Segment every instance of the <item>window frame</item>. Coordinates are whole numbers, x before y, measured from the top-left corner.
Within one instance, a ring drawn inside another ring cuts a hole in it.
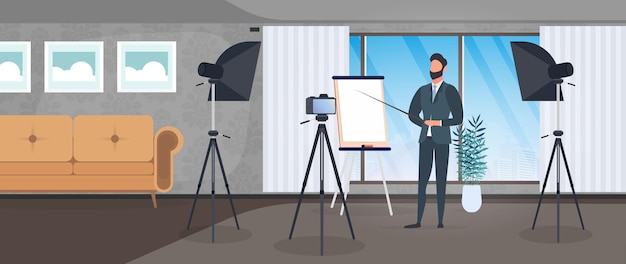
[[[360,75],[363,76],[365,75],[367,55],[366,50],[366,37],[371,36],[452,36],[456,36],[458,40],[459,68],[458,77],[458,91],[462,101],[464,104],[464,90],[463,86],[464,82],[463,76],[464,64],[464,37],[485,36],[539,36],[539,32],[528,32],[512,33],[510,32],[506,33],[500,32],[462,33],[458,32],[448,33],[423,33],[415,32],[407,33],[378,33],[356,32],[351,32],[349,36],[351,37],[356,36],[360,37]],[[378,183],[382,181],[378,180],[366,180],[362,172],[359,181],[351,180],[350,183]],[[390,181],[387,183],[398,184],[413,184],[417,182],[417,178],[415,181]],[[506,183],[526,183],[535,181],[537,180],[527,181],[518,180],[516,181],[503,181]],[[459,182],[463,181],[457,169],[457,178]]]

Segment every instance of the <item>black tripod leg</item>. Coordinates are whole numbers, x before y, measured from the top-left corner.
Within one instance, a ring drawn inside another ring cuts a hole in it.
[[[571,175],[563,147],[562,143],[561,142],[560,146],[563,157],[563,158],[568,176],[570,183],[572,191],[576,205],[579,217],[583,231],[585,229],[584,225],[576,195],[573,182],[571,176]]]
[[[353,240],[355,239],[355,237],[353,229],[351,222],[350,216],[346,202],[340,179],[336,165],[336,164],[330,143],[327,133],[324,133],[326,139],[326,143],[328,148],[328,151],[330,155],[331,161],[336,179],[340,193],[342,198],[342,202],[346,213],[347,219],[350,229]]]
[[[548,167],[546,173],[542,190],[534,219],[532,227],[533,231],[534,230],[537,218],[540,208],[542,201],[544,195],[545,189],[547,185],[548,178],[552,164],[554,157],[556,149],[556,141],[555,141],[551,155],[551,156]]]
[[[216,151],[223,178],[227,192],[233,214],[236,224],[238,231],[239,229],[239,225],[236,213],[229,188],[228,180],[227,179],[222,161],[220,152],[217,143],[215,143],[215,151]]]
[[[202,170],[197,189],[192,208],[189,218],[187,228],[187,230],[189,230],[192,219],[192,217],[194,213],[195,208],[199,193],[203,179],[208,159],[211,149],[211,143],[209,143],[204,161]]]
[[[324,138],[322,138],[320,144],[320,255],[323,256],[324,242],[324,235],[323,230],[324,230],[323,226],[324,220],[324,210],[323,206],[324,198]]]
[[[307,168],[303,182],[302,187],[299,198],[296,210],[289,237],[291,240],[294,229],[297,218],[301,204],[302,199],[303,195],[308,179],[309,174],[313,160],[319,137],[320,137],[320,130],[318,129],[314,142],[311,153]]]
[[[215,233],[215,153],[215,149],[211,150],[213,151],[211,158],[211,218],[212,238],[212,243],[214,243]],[[211,141],[211,145],[215,145],[216,147],[216,139],[212,137]]]
[[[557,243],[560,243],[560,153],[561,139],[557,137],[556,141],[556,145],[554,146],[559,146],[559,148],[557,154],[557,169],[556,167],[557,175],[556,204],[557,208],[556,213],[557,211]]]

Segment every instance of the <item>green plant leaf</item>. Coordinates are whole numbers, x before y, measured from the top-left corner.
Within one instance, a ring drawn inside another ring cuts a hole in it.
[[[458,172],[461,176],[462,180],[466,182],[476,183],[479,182],[486,173],[487,169],[486,155],[485,152],[487,148],[485,145],[485,127],[481,127],[485,121],[481,120],[481,114],[476,117],[472,116],[468,121],[470,128],[465,128],[461,125],[457,126],[457,132],[453,131],[454,135],[458,137],[454,139],[454,145],[457,155]]]

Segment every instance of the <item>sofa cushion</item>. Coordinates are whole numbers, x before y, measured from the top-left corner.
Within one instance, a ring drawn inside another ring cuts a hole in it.
[[[76,162],[74,165],[74,174],[81,175],[149,175],[153,174],[154,168],[154,164],[151,162]]]
[[[68,161],[72,159],[72,120],[70,116],[58,115],[2,115],[0,118],[0,160],[4,162],[23,161],[38,161],[42,162],[57,161]]]
[[[72,174],[72,164],[69,162],[0,162],[0,175],[68,175]]]
[[[147,162],[153,160],[153,121],[151,117],[146,115],[116,115],[112,116],[96,115],[84,115],[82,116],[76,116],[74,120],[74,158],[80,162]]]

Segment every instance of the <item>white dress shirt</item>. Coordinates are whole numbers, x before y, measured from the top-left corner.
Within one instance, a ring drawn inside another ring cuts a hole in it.
[[[432,85],[433,87],[434,85],[434,90],[432,94],[431,102],[434,102],[434,98],[438,91],[443,81],[443,80],[436,83],[432,83],[431,88],[432,91],[433,89]],[[432,137],[431,128],[429,125],[427,132],[427,136],[429,137]],[[432,120],[432,116],[431,115],[428,119],[428,120]]]

